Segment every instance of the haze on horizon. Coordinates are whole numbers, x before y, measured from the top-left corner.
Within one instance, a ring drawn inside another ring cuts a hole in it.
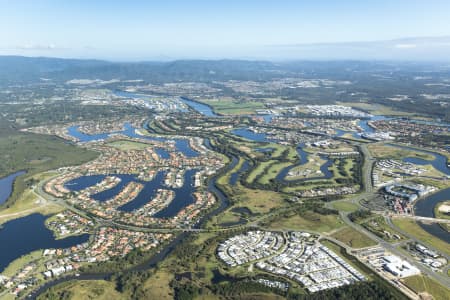
[[[359,1],[355,0],[335,1],[330,0],[308,1],[243,1],[231,0],[226,2],[199,0],[137,1],[129,2],[109,0],[90,1],[22,0],[14,1],[0,0],[0,55],[14,55],[83,58],[94,58],[121,61],[191,59],[217,59],[221,58],[278,60],[311,59],[325,60],[340,59],[417,60],[435,60],[450,61],[450,2],[443,0],[399,0]]]

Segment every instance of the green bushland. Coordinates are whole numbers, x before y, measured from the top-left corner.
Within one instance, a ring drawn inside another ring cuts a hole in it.
[[[389,242],[395,242],[404,239],[404,236],[392,229],[386,222],[383,216],[377,216],[379,217],[372,218],[364,222],[360,223],[362,226],[379,237]],[[394,238],[394,234],[400,237],[400,239]]]
[[[0,132],[0,177],[2,177],[20,170],[24,170],[28,173],[18,177],[15,181],[12,195],[4,206],[8,207],[17,200],[19,196],[25,188],[33,185],[39,182],[33,176],[39,173],[65,166],[79,165],[97,157],[98,153],[74,145],[60,138],[53,136],[19,132],[11,130]]]

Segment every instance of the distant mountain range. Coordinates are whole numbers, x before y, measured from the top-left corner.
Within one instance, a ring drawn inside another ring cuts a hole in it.
[[[142,79],[147,82],[160,83],[182,81],[190,81],[207,82],[229,80],[269,80],[274,78],[291,77],[317,78],[321,76],[332,79],[348,79],[352,76],[352,72],[364,73],[383,72],[391,72],[398,69],[417,71],[441,69],[448,71],[449,66],[436,63],[404,63],[361,61],[346,61],[342,60],[330,61],[302,61],[280,62],[233,60],[182,60],[167,62],[113,62],[97,60],[65,59],[40,57],[0,56],[0,84],[21,83],[39,81],[44,77],[59,82],[64,82],[71,79],[101,79],[105,80],[118,79],[125,80]]]

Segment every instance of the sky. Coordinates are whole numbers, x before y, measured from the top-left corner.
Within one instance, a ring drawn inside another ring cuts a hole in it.
[[[300,59],[381,59],[404,60],[450,60],[450,0],[329,0],[239,0],[197,0],[123,1],[107,0],[0,0],[0,55],[50,56],[55,57],[94,58],[122,61],[187,59],[194,58],[216,59],[223,58],[283,60]]]

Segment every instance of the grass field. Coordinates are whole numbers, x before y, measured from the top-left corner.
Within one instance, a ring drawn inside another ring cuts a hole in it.
[[[408,233],[427,244],[448,255],[450,255],[450,248],[447,243],[438,238],[435,237],[425,231],[417,224],[412,220],[397,218],[392,219],[393,224],[400,228],[402,230]]]
[[[427,277],[421,275],[417,275],[402,279],[402,282],[411,289],[418,293],[426,292],[432,295],[435,300],[446,300],[450,299],[450,289],[447,288],[441,285],[437,282]]]
[[[108,145],[116,148],[122,151],[133,150],[142,150],[146,148],[151,147],[151,145],[144,143],[137,142],[125,140],[119,140],[115,141],[108,143]]]
[[[346,227],[342,229],[332,234],[333,235],[331,236],[340,241],[353,248],[363,248],[376,245],[377,243],[358,231],[354,230],[355,229],[348,227]]]
[[[434,157],[432,155],[418,151],[406,149],[399,148],[383,144],[375,143],[371,143],[368,147],[372,155],[377,158],[400,159],[407,157],[415,157],[420,158],[426,160],[434,160]]]
[[[318,232],[329,232],[335,229],[345,226],[344,222],[336,215],[322,215],[311,211],[307,211],[302,215],[295,215],[285,218],[280,218],[276,220],[270,224],[270,229],[279,230],[304,230]]]
[[[210,105],[216,113],[221,114],[241,115],[242,114],[251,114],[255,113],[255,110],[260,109],[264,109],[265,105],[261,102],[251,101],[238,101],[232,98],[222,98],[218,99],[204,99],[198,100],[204,103]]]
[[[350,202],[344,201],[335,201],[331,203],[331,205],[332,207],[337,210],[347,212],[352,212],[357,210],[358,209],[358,205],[355,204]]]

